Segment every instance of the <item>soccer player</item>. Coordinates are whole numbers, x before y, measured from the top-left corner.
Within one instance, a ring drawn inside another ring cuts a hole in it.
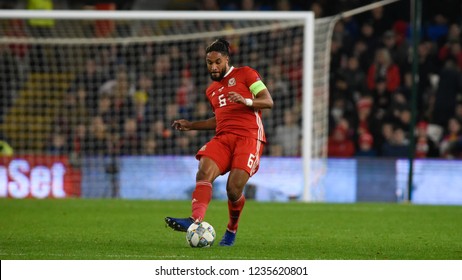
[[[197,152],[196,157],[200,162],[196,176],[196,187],[192,194],[192,215],[187,218],[165,217],[167,225],[177,231],[185,232],[192,223],[203,221],[207,208],[212,196],[212,184],[216,178],[229,172],[229,175],[226,188],[228,200],[229,220],[224,236],[220,242],[220,246],[230,246],[234,244],[240,216],[245,203],[243,190],[249,178],[257,172],[264,145],[266,141],[261,115],[261,109],[273,108],[273,99],[257,71],[247,66],[241,67],[230,66],[230,48],[227,40],[219,39],[211,43],[206,49],[206,63],[210,77],[213,81],[205,92],[213,110],[215,116],[206,120],[190,121],[182,119],[174,121],[172,125],[178,131],[199,130],[215,130],[216,135]]]

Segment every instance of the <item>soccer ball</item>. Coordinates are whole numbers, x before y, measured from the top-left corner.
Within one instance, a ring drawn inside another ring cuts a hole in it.
[[[197,247],[199,248],[212,246],[214,242],[216,234],[214,229],[209,223],[202,221],[203,222],[195,223],[191,224],[188,229],[186,235],[186,239],[188,243],[191,247]]]

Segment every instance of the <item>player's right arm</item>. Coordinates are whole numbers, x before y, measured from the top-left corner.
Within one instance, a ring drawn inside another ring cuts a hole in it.
[[[181,131],[196,130],[214,130],[216,127],[216,119],[217,118],[213,117],[206,120],[196,121],[192,122],[184,119],[176,120],[173,122],[172,127],[173,127],[177,130]]]

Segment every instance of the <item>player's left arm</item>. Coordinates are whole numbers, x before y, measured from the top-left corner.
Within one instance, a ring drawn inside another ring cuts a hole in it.
[[[273,100],[271,95],[266,87],[265,87],[258,89],[258,92],[252,92],[254,98],[250,99],[251,98],[245,98],[240,94],[236,92],[229,92],[228,95],[228,99],[232,102],[243,104],[247,106],[251,107],[255,109],[271,109],[273,106]]]

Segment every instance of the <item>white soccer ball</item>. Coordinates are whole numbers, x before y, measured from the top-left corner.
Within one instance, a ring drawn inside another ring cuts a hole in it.
[[[188,229],[186,235],[186,239],[188,243],[191,247],[196,247],[200,248],[205,247],[209,247],[213,245],[216,235],[214,228],[210,224],[203,221],[198,223],[193,223]]]

